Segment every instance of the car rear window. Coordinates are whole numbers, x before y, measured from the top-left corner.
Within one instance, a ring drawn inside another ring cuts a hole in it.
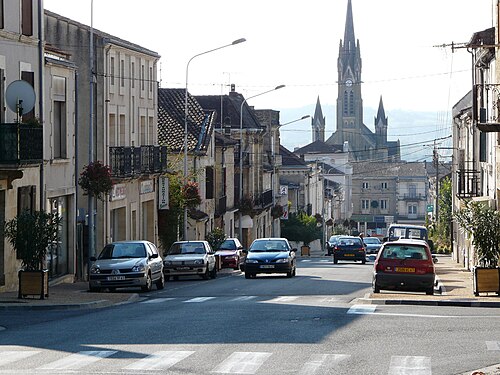
[[[167,255],[191,254],[204,254],[205,250],[204,246],[202,242],[191,242],[187,243],[175,243],[172,245],[167,253]]]
[[[383,250],[381,256],[382,259],[407,259],[424,260],[428,260],[427,252],[425,246],[411,245],[386,245]]]
[[[235,242],[232,240],[225,240],[219,247],[220,250],[235,250],[236,248]]]
[[[362,246],[361,239],[359,238],[339,238],[337,243],[341,246]]]

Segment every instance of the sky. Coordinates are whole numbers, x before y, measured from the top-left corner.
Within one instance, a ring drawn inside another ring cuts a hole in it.
[[[260,109],[279,110],[282,125],[313,113],[318,96],[326,119],[326,138],[336,129],[335,103],[337,98],[337,61],[340,41],[344,35],[347,0],[254,0],[245,2],[236,0],[141,0],[93,0],[93,13],[90,0],[44,0],[44,8],[88,25],[93,14],[93,27],[161,54],[159,69],[160,87],[186,87],[186,69],[188,73],[188,91],[194,95],[213,95],[228,94],[231,84],[248,99],[248,104]],[[415,143],[416,138],[428,141],[444,138],[451,133],[451,109],[471,88],[471,57],[465,48],[451,48],[452,43],[458,46],[469,41],[473,33],[493,26],[494,0],[352,0],[355,37],[359,40],[362,60],[362,90],[365,124],[373,131],[373,118],[381,96],[389,122],[389,140],[400,139],[402,145]],[[290,123],[281,128],[282,143],[291,150],[311,142],[310,119]],[[195,57],[199,54],[225,45],[244,37],[246,42]],[[281,89],[262,94],[279,85],[286,85]],[[409,145],[406,151],[412,159]]]

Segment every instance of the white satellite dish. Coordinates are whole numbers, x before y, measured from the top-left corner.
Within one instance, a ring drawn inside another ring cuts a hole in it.
[[[8,107],[13,111],[20,116],[29,112],[32,110],[35,104],[36,97],[33,88],[27,81],[21,80],[17,80],[10,83],[6,91],[6,102]]]

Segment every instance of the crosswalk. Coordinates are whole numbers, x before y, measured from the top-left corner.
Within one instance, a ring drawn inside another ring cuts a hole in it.
[[[36,374],[59,373],[75,373],[79,374],[94,373],[100,373],[100,369],[105,369],[105,373],[163,373],[167,370],[172,373],[209,374],[268,374],[270,365],[275,369],[286,368],[287,363],[279,363],[279,359],[285,360],[276,353],[265,351],[234,351],[221,357],[209,352],[203,348],[197,347],[193,350],[159,350],[148,353],[138,353],[134,356],[130,356],[130,349],[125,351],[115,350],[91,350],[72,353],[44,350],[33,350],[17,346],[15,350],[0,350],[0,373],[25,373]],[[304,354],[298,368],[287,368],[286,373],[301,375],[314,375],[340,373],[349,368],[360,359],[356,354],[333,353]],[[432,375],[431,357],[425,356],[407,356],[393,355],[383,367],[386,375]],[[207,356],[204,358],[217,358],[218,364],[209,363],[211,369],[192,370],[200,367],[195,362],[200,360],[198,354]],[[487,341],[484,346],[491,350],[500,351],[500,341]],[[26,363],[34,364],[30,368],[26,367]]]

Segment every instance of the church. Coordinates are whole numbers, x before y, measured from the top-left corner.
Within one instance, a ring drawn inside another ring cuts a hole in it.
[[[331,146],[344,145],[349,151],[351,161],[401,162],[400,141],[387,141],[388,120],[383,106],[382,95],[380,99],[377,114],[374,120],[374,126],[375,132],[373,132],[363,123],[362,80],[361,75],[362,63],[359,40],[355,39],[352,7],[351,0],[348,0],[344,37],[340,42],[337,66],[338,72],[338,90],[336,106],[336,130],[325,142],[325,118],[322,113],[320,101],[318,96],[315,113],[312,119],[312,142],[321,141]]]

